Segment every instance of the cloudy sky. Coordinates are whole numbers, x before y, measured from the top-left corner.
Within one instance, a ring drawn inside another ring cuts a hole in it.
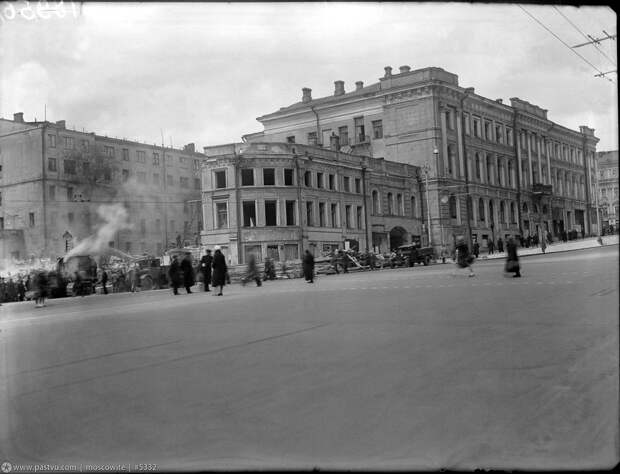
[[[607,75],[613,82],[594,75],[616,69],[616,41],[607,40],[596,47],[569,48],[587,41],[586,34],[599,38],[616,32],[616,14],[608,7],[561,7],[518,4],[392,3],[186,3],[86,3],[81,5],[64,2],[64,18],[53,12],[18,12],[23,3],[13,3],[18,14],[13,15],[7,3],[0,3],[0,116],[11,119],[14,112],[23,111],[27,120],[43,120],[46,106],[48,121],[66,120],[69,127],[151,143],[161,143],[162,129],[165,143],[178,147],[193,141],[199,147],[241,140],[241,135],[263,129],[255,118],[301,100],[301,87],[310,87],[314,98],[333,94],[334,80],[345,80],[345,90],[353,90],[355,81],[362,80],[366,85],[379,81],[385,66],[409,65],[414,69],[436,65],[458,75],[461,87],[474,87],[477,93],[492,99],[518,97],[548,110],[549,119],[577,131],[580,124],[595,128],[600,150],[618,149],[617,73]]]

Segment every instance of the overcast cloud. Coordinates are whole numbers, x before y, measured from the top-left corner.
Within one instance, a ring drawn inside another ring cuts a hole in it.
[[[69,8],[64,19],[5,19],[0,24],[0,116],[11,119],[14,112],[24,111],[26,120],[43,119],[46,104],[48,121],[64,120],[72,128],[159,144],[163,130],[166,145],[195,142],[198,147],[241,140],[241,135],[263,129],[255,118],[301,100],[301,87],[310,87],[314,98],[332,94],[335,80],[344,80],[346,90],[354,89],[355,80],[373,84],[383,75],[383,67],[409,65],[414,69],[435,65],[458,75],[461,87],[474,87],[477,93],[492,99],[518,97],[549,110],[548,118],[575,131],[581,124],[595,128],[599,141],[598,150],[618,150],[617,73],[607,75],[615,82],[593,76],[598,72],[574,54],[576,50],[602,72],[616,70],[616,41],[602,42],[599,51],[592,45],[572,51],[514,4],[395,3],[216,4],[212,3],[148,4],[88,3],[76,6],[79,13],[75,18]],[[595,37],[616,33],[616,14],[608,7],[557,7],[564,17],[551,5],[527,5],[523,6],[570,46],[586,42],[580,31]]]

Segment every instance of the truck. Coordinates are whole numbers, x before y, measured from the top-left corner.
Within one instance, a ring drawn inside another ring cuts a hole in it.
[[[415,263],[420,263],[426,266],[430,264],[436,257],[433,247],[422,247],[415,243],[399,246],[398,249],[399,253],[406,259],[408,267],[413,267]]]
[[[74,256],[60,258],[57,263],[57,274],[67,283],[66,288],[67,294],[76,296],[81,295],[86,295],[94,293],[95,285],[97,281],[97,264],[94,258],[89,255],[72,255]]]

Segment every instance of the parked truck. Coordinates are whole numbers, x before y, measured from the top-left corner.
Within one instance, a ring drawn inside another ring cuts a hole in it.
[[[406,260],[408,266],[411,267],[416,263],[420,263],[426,266],[430,264],[432,260],[435,260],[435,253],[433,247],[422,247],[415,243],[399,246],[398,248],[399,252]]]

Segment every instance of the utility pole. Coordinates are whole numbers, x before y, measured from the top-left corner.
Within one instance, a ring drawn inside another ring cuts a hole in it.
[[[471,252],[472,246],[472,240],[470,208],[469,203],[470,201],[469,186],[468,165],[465,138],[465,127],[464,104],[465,99],[474,92],[474,88],[470,87],[464,90],[464,95],[460,98],[461,128],[461,136],[463,159],[465,174],[466,203],[467,235],[466,241]]]
[[[601,41],[610,40],[615,40],[617,35],[609,35],[604,29],[603,32],[606,36],[602,38],[594,38],[590,35],[586,35],[591,41],[573,46],[571,47],[573,48],[577,48],[588,45],[594,44],[599,45]]]

